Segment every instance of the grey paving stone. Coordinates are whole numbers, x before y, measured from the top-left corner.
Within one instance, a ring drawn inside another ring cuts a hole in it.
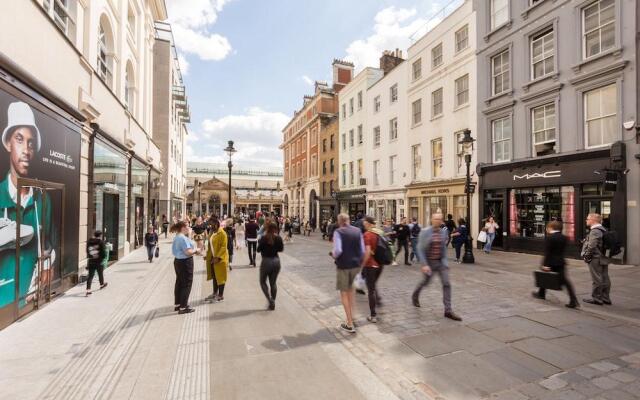
[[[509,391],[505,391],[493,394],[489,397],[485,398],[487,399],[494,400],[527,400],[531,399],[527,396],[526,396],[521,393],[514,390],[507,390]]]
[[[592,361],[614,357],[620,355],[620,352],[610,348],[608,346],[581,336],[570,336],[551,340],[551,342],[565,348],[571,350],[589,358]]]
[[[590,398],[599,394],[602,393],[603,389],[599,388],[589,381],[583,381],[572,385],[572,388],[586,396]]]
[[[604,377],[597,377],[590,381],[596,386],[599,387],[604,390],[607,390],[612,389],[621,384],[617,381],[607,377],[603,376]]]
[[[608,377],[620,382],[625,383],[631,383],[637,380],[639,378],[636,376],[623,372],[615,372],[609,375],[608,376]]]
[[[619,369],[619,366],[610,362],[606,361],[600,361],[602,362],[598,362],[590,364],[589,366],[597,370],[604,372],[610,372]]]
[[[512,346],[530,355],[562,369],[567,369],[576,367],[582,365],[591,361],[591,360],[581,354],[567,349],[557,344],[537,338],[530,338],[512,344]]]
[[[640,352],[636,352],[638,353],[635,353],[627,355],[620,357],[622,360],[631,364],[640,364]]]
[[[548,378],[539,382],[540,385],[551,391],[562,389],[568,385],[568,382],[555,376]]]
[[[574,369],[573,371],[566,372],[558,374],[557,376],[562,379],[570,383],[571,384],[581,382],[587,379],[583,376],[576,373]]]
[[[437,337],[432,334],[424,334],[415,336],[401,338],[401,341],[407,345],[411,349],[425,357],[432,357],[438,355],[450,353],[462,349],[459,345],[446,342]]]
[[[626,392],[639,397],[640,399],[640,382],[636,382],[628,385],[624,385],[620,388],[625,391],[627,391]]]
[[[520,393],[530,398],[535,399],[539,398],[542,396],[546,395],[549,391],[541,386],[537,383],[530,383],[517,387],[516,390]]]
[[[572,389],[567,389],[563,390],[550,392],[543,396],[537,400],[585,400],[586,398],[584,395],[577,391]]]
[[[481,355],[480,358],[503,370],[509,374],[519,379],[524,382],[530,382],[537,381],[541,379],[556,374],[562,370],[550,364],[546,363],[519,350],[511,347],[507,347],[492,352]]]
[[[601,375],[602,375],[602,371],[597,370],[593,368],[587,366],[583,366],[576,369],[575,372],[580,375],[588,379]]]
[[[587,323],[577,323],[575,324],[567,325],[562,327],[563,330],[573,333],[577,335],[586,337],[590,339],[601,343],[624,354],[632,353],[640,351],[640,340],[633,339],[621,334],[617,333],[606,327],[602,327]]]
[[[584,314],[569,310],[558,309],[554,309],[550,311],[526,313],[521,315],[522,317],[553,327],[561,327],[572,324],[594,319],[595,318]]]
[[[616,390],[607,391],[601,394],[600,396],[608,400],[636,400],[638,397],[628,392],[616,389]]]

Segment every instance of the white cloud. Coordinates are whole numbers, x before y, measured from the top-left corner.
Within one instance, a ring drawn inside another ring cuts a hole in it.
[[[277,148],[282,139],[281,129],[289,122],[290,117],[280,112],[270,112],[257,107],[248,108],[246,113],[238,115],[229,115],[216,119],[205,119],[202,124],[202,130],[188,142],[197,142],[197,146],[192,146],[188,143],[186,154],[189,160],[208,162],[226,162],[227,160],[223,150],[226,146],[228,140],[234,140],[234,147],[239,150],[234,156],[234,160],[245,165],[282,166],[282,151]]]
[[[185,76],[188,74],[190,64],[183,54],[178,54],[178,61],[182,75]]]
[[[306,75],[303,75],[301,78],[307,85],[312,86],[313,86],[315,82],[311,78]]]
[[[392,6],[379,11],[374,18],[374,32],[368,37],[364,39],[358,39],[349,44],[346,50],[347,55],[346,59],[355,63],[356,69],[360,70],[369,66],[377,67],[379,63],[379,58],[384,50],[394,50],[398,48],[404,51],[408,48],[411,43],[410,36],[426,25],[435,25],[438,21],[421,18],[415,18],[417,13],[416,9],[397,8]]]
[[[168,0],[167,4],[168,8],[169,22],[171,23],[177,47],[184,53],[197,54],[202,60],[221,60],[227,57],[232,50],[232,46],[227,38],[219,34],[208,31],[217,20],[219,14],[228,0]]]

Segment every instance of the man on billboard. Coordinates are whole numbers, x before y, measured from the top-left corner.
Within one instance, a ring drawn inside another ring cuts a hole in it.
[[[18,178],[30,178],[30,168],[33,164],[35,154],[41,150],[41,133],[36,125],[33,112],[27,103],[15,102],[9,105],[7,113],[8,121],[1,138],[4,149],[8,152],[9,162],[9,170],[4,180],[0,181],[0,308],[15,301],[16,269],[16,245],[20,242],[19,263],[19,297],[21,306],[32,300],[37,281],[44,282],[50,278],[50,267],[55,261],[56,256],[53,244],[56,239],[54,230],[51,223],[52,219],[51,202],[46,192],[37,188],[22,186],[18,194]],[[22,218],[18,236],[16,232],[16,210],[19,203],[22,210]],[[38,257],[45,259],[42,276],[38,277]]]

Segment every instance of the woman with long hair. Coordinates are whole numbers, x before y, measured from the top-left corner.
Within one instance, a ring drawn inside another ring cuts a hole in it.
[[[200,250],[195,248],[191,240],[187,237],[189,230],[189,225],[182,221],[179,221],[171,227],[171,232],[176,234],[172,244],[172,252],[174,256],[174,268],[176,275],[176,280],[174,290],[174,310],[181,314],[191,313],[195,310],[189,306],[188,302],[193,280],[193,254],[200,254]]]
[[[276,223],[270,222],[265,223],[265,234],[259,239],[257,251],[261,254],[260,277],[260,285],[263,292],[269,303],[268,310],[275,310],[275,301],[277,293],[277,287],[276,280],[281,268],[280,260],[278,254],[283,251],[284,247],[282,238],[278,234],[278,229]],[[269,286],[267,286],[267,279],[269,282]]]
[[[213,294],[205,299],[220,302],[224,300],[224,290],[228,274],[227,269],[229,264],[228,243],[227,234],[220,226],[220,221],[217,219],[212,219],[210,222],[212,233],[209,239],[209,244],[206,257],[207,275],[207,280],[213,280]]]

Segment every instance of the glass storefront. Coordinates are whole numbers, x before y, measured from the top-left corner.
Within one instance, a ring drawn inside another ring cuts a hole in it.
[[[141,162],[136,159],[131,159],[131,197],[129,201],[129,208],[130,240],[132,248],[136,248],[143,245],[143,240],[146,229],[147,219],[148,187],[148,180],[149,176],[147,167]]]
[[[150,196],[148,204],[148,210],[149,223],[155,225],[157,230],[161,224],[161,215],[159,215],[160,199],[160,181],[161,177],[160,173],[153,169],[151,169],[150,174],[150,179],[149,183],[150,187],[150,191],[149,192]]]
[[[466,195],[457,195],[453,197],[453,205],[451,214],[453,215],[453,220],[457,222],[460,218],[466,219],[467,215],[466,199]]]
[[[421,222],[425,226],[430,223],[430,216],[437,212],[442,213],[445,217],[449,212],[447,205],[447,196],[431,196],[429,197],[424,197],[423,200],[424,213],[425,219]]]
[[[546,234],[545,228],[547,223],[554,220],[563,222],[563,232],[571,241],[575,240],[575,196],[573,186],[554,186],[552,187],[538,187],[510,190],[509,231],[510,235],[518,237],[543,239]]]
[[[113,246],[109,259],[115,261],[118,257],[118,253],[123,254],[125,242],[125,210],[127,170],[127,160],[125,155],[103,141],[96,139],[94,145],[94,168],[93,172],[94,192],[94,205],[92,219],[92,227],[103,232],[104,239]]]

